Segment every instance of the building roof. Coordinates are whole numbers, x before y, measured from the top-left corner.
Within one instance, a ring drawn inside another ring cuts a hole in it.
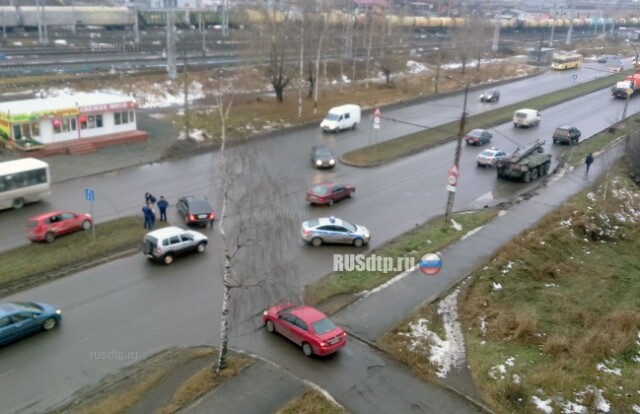
[[[78,93],[70,95],[14,101],[0,103],[0,113],[8,113],[14,115],[53,111],[72,108],[122,103],[135,102],[134,98],[124,95],[108,92],[96,92],[94,93]]]

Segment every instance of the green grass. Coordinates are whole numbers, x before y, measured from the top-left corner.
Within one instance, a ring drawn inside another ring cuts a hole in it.
[[[640,347],[637,343],[640,325],[640,263],[637,253],[640,248],[639,216],[632,221],[628,205],[636,209],[640,202],[640,189],[628,179],[628,171],[619,165],[593,187],[574,197],[499,251],[486,266],[472,274],[473,281],[460,302],[459,313],[467,346],[467,354],[473,377],[485,400],[491,403],[498,413],[538,413],[530,398],[535,395],[543,399],[560,397],[576,402],[576,392],[584,390],[589,386],[597,386],[616,412],[630,412],[633,404],[640,405],[640,364],[634,360],[640,355]],[[505,361],[509,357],[515,357],[515,367],[507,367],[507,377],[503,380],[492,379],[488,374],[490,368]],[[621,368],[621,376],[599,372],[595,366],[608,360],[616,361],[612,367]],[[595,412],[595,396],[588,392],[583,403],[590,412]],[[480,331],[480,318],[486,319],[487,332]],[[616,212],[628,214],[626,221],[616,219]],[[502,284],[502,289],[496,291],[491,287],[494,282]],[[520,384],[512,381],[514,373],[520,378]],[[510,261],[513,265],[507,272],[503,273]],[[633,196],[619,198],[626,191]],[[554,402],[554,413],[560,406]]]
[[[424,254],[439,251],[457,240],[467,232],[488,222],[498,214],[498,209],[492,208],[463,213],[454,214],[454,220],[462,225],[462,230],[457,231],[442,218],[435,219],[401,236],[372,252],[379,256],[396,258],[401,257],[413,257],[416,265]],[[315,305],[335,295],[356,293],[377,287],[397,275],[393,272],[382,273],[384,272],[360,271],[336,271],[307,287],[305,291],[305,301],[310,304]]]
[[[459,121],[454,121],[440,126],[436,129],[429,129],[351,151],[342,155],[341,160],[350,165],[364,167],[378,165],[431,148],[456,139],[459,127]],[[505,107],[466,118],[465,131],[477,128],[486,128],[508,122],[512,119],[514,111],[521,108],[533,108],[541,110],[598,90],[608,87],[623,79],[629,73],[624,73],[604,77],[559,91],[527,100]]]
[[[143,217],[127,217],[95,225],[96,240],[92,241],[92,231],[83,231],[59,237],[52,244],[42,243],[34,243],[0,253],[0,286],[12,282],[50,272],[61,271],[72,266],[102,258],[140,245],[147,230],[143,228]],[[156,221],[157,227],[164,227],[164,223]]]

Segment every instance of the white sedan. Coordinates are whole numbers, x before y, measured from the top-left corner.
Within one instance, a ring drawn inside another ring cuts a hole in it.
[[[496,148],[492,148],[490,149],[486,149],[481,152],[477,157],[477,165],[481,167],[495,166],[498,161],[508,157],[508,154],[505,152]]]

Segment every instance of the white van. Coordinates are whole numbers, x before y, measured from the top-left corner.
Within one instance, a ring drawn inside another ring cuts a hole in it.
[[[332,108],[331,108],[320,125],[324,132],[337,132],[341,130],[352,128],[355,129],[361,120],[361,109],[358,105],[352,104],[348,104]]]
[[[515,111],[513,118],[514,127],[525,127],[538,126],[541,120],[541,115],[539,111],[534,109],[525,109],[527,108]]]

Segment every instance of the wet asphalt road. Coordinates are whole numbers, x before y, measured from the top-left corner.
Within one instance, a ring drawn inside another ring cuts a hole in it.
[[[151,265],[140,255],[115,261],[16,295],[9,299],[40,300],[56,304],[63,309],[64,320],[59,329],[3,348],[0,354],[0,385],[4,412],[39,412],[68,397],[77,389],[167,346],[211,343],[218,338],[218,321],[220,284],[217,276],[221,273],[218,242],[214,241],[205,255],[190,257],[169,267]],[[260,148],[272,171],[279,172],[289,193],[290,216],[283,219],[296,221],[291,227],[297,232],[297,223],[306,217],[331,214],[369,226],[373,234],[372,248],[444,210],[446,174],[452,159],[453,143],[371,170],[354,169],[341,165],[334,172],[314,171],[307,160],[307,150],[313,141],[328,141],[337,147],[362,145],[349,142],[367,140],[363,126],[359,131],[324,137],[314,129],[285,134]],[[162,183],[162,192],[171,200],[184,193],[205,193],[216,201],[215,192],[206,186],[215,176],[215,153],[191,159],[133,169],[56,184],[49,206],[36,205],[0,216],[3,242],[9,236],[10,222],[21,219],[19,215],[58,207],[63,199],[67,208],[82,210],[85,202],[77,195],[86,186],[95,187],[98,197],[95,214],[98,221],[138,211],[146,188],[159,194],[158,183]],[[306,360],[297,349],[284,340],[259,333],[257,318],[249,318],[234,335],[231,346],[248,349],[271,358],[328,389],[339,399],[359,395],[369,380],[381,385],[384,376],[370,375],[381,363],[376,355],[354,341],[345,351],[327,361]],[[602,129],[621,116],[623,101],[612,101],[605,90],[544,112],[541,127],[528,130],[513,129],[510,123],[494,129],[494,144],[507,150],[541,136],[548,137],[557,125],[574,121],[586,137]],[[464,147],[459,192],[456,201],[456,210],[494,202],[524,189],[521,183],[497,182],[494,171],[475,168],[474,157],[481,149]],[[297,267],[297,285],[307,284],[330,271],[332,252],[363,252],[367,250],[341,247],[312,249],[293,238],[295,242],[286,246],[271,246]],[[358,187],[357,197],[330,208],[310,208],[302,201],[302,191],[310,184],[327,178],[344,179]],[[257,314],[265,304],[253,301],[243,312],[245,316]],[[428,391],[415,391],[421,404],[432,404]],[[389,365],[389,375],[411,377]],[[365,398],[358,407],[366,413],[371,401]],[[632,100],[628,113],[638,112],[640,104]],[[386,388],[398,393],[410,387],[402,382],[398,389]],[[460,106],[461,96],[450,98]],[[504,86],[503,97],[508,94],[509,86]],[[114,350],[110,358],[101,356]],[[268,217],[279,212],[264,212]],[[173,213],[169,220],[179,220]]]

